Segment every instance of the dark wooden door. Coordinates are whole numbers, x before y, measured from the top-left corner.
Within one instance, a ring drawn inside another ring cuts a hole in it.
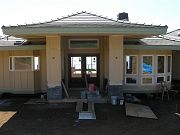
[[[87,76],[88,82],[89,83],[93,83],[97,86],[99,86],[99,55],[89,55],[85,54],[87,55],[69,55],[68,59],[69,63],[68,75],[69,77],[68,82],[69,88],[85,88],[86,86],[85,80],[85,76]]]

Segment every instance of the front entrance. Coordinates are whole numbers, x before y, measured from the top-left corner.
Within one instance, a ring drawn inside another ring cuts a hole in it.
[[[68,68],[69,66],[68,73],[69,71],[68,76],[69,76],[68,83],[69,88],[85,88],[86,86],[85,76],[87,76],[88,83],[93,83],[97,86],[99,87],[99,55],[69,55],[68,58]]]

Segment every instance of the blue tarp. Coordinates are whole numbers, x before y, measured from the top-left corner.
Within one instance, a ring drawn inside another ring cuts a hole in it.
[[[149,74],[147,73],[151,74],[152,72],[152,65],[149,65],[145,63],[143,63],[143,73]]]

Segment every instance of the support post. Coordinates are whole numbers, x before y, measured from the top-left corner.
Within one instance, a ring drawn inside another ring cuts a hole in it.
[[[62,89],[61,82],[62,78],[61,69],[61,37],[58,35],[54,35],[50,36],[46,36],[46,48],[47,72],[47,87],[48,85],[47,96],[48,100],[53,100],[62,99]]]
[[[109,36],[109,95],[122,95],[123,91],[122,89],[123,81],[123,64],[124,66],[123,59],[123,36],[119,35],[113,35]]]

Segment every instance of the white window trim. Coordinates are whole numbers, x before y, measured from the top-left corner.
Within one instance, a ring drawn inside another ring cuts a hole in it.
[[[34,63],[33,65],[34,61],[33,58],[35,57],[31,56],[9,56],[9,71],[33,71],[34,67]],[[31,59],[31,69],[29,70],[30,69],[20,70],[16,70],[14,66],[15,66],[15,63],[14,58],[22,58],[23,57],[30,57]],[[10,58],[12,58],[12,69],[10,69]]]
[[[74,49],[78,50],[81,49],[79,50],[84,49],[99,49],[99,39],[69,39],[68,48],[69,49]],[[71,48],[70,45],[71,41],[97,41],[97,47],[95,48]]]
[[[155,83],[153,83],[154,81],[154,77],[152,76],[142,76],[141,79],[141,84],[142,86],[147,85],[153,85]],[[143,83],[143,78],[152,78],[152,83]]]
[[[156,58],[156,70],[157,76],[162,75],[164,75],[166,72],[166,65],[167,67],[166,59],[166,55],[157,55]],[[163,56],[164,58],[164,73],[158,73],[158,58],[159,56]]]
[[[159,77],[163,77],[164,79],[163,80],[164,82],[166,78],[164,77],[166,76],[157,76],[156,79],[156,84],[161,84],[157,82],[157,78]]]
[[[143,76],[147,76],[155,74],[154,73],[154,55],[142,55],[141,58],[141,73]],[[143,57],[145,56],[151,56],[152,58],[152,74],[143,74]]]
[[[132,85],[130,86],[134,85],[132,86],[137,85],[138,85],[138,77],[136,76],[126,76],[125,79],[125,85]],[[127,83],[127,79],[126,81],[127,78],[135,78],[136,79],[136,83],[135,84],[133,83]]]
[[[125,55],[125,75],[138,75],[138,55]],[[136,74],[127,74],[126,71],[127,67],[126,66],[126,56],[135,56],[137,61],[136,68]]]

